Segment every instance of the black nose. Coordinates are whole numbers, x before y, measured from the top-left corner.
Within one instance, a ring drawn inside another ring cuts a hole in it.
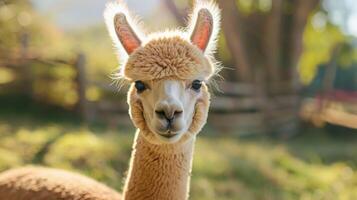
[[[182,110],[171,110],[173,111],[167,110],[155,110],[156,115],[160,118],[166,119],[167,120],[169,124],[171,124],[175,118],[179,116],[182,112]]]

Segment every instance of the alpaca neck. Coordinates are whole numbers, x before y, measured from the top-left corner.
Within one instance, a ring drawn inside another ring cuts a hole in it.
[[[134,143],[130,166],[126,182],[124,187],[123,196],[123,200],[139,200],[143,199],[148,200],[168,199],[173,200],[186,200],[188,197],[189,183],[192,164],[192,157],[195,137],[183,144],[171,145],[155,145],[150,143],[137,131]]]

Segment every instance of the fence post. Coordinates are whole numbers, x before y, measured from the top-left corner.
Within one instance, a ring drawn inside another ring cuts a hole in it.
[[[25,92],[28,96],[32,98],[33,96],[33,92],[32,88],[33,84],[33,78],[32,73],[31,64],[29,61],[29,56],[30,58],[29,52],[29,48],[30,36],[28,32],[24,31],[22,31],[20,37],[20,42],[21,46],[20,53],[20,57],[22,68],[22,74],[24,82],[23,81]]]
[[[89,103],[86,98],[86,88],[87,84],[86,75],[86,68],[85,70],[86,62],[86,58],[84,54],[83,53],[79,53],[76,60],[75,65],[74,64],[76,71],[76,76],[75,80],[77,84],[77,88],[78,100],[76,108],[80,115],[82,119],[82,120],[86,121],[86,122],[90,120]]]
[[[262,112],[263,116],[263,128],[262,128],[265,133],[270,133],[272,132],[272,128],[270,122],[270,115],[271,117],[270,108],[270,97],[269,99],[267,88],[268,88],[266,75],[267,75],[265,70],[261,68],[257,68],[255,71],[254,76],[254,82],[256,91],[255,92],[255,98],[259,99],[260,103],[262,104],[258,104],[257,108]]]

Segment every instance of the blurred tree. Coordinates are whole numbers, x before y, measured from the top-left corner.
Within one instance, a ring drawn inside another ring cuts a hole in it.
[[[252,72],[250,68],[250,62],[247,56],[249,52],[245,49],[243,41],[244,37],[241,30],[242,22],[236,5],[234,1],[220,1],[219,3],[224,12],[222,12],[222,24],[224,35],[225,33],[226,42],[232,56],[234,66],[238,67],[236,71],[239,79],[243,81],[247,81],[252,79]]]
[[[308,84],[313,79],[316,74],[317,69],[320,64],[328,62],[330,59],[333,48],[338,44],[343,42],[347,39],[339,29],[335,26],[327,21],[323,22],[321,20],[325,19],[317,19],[328,17],[321,12],[316,12],[311,18],[311,22],[306,26],[304,36],[304,50],[299,62],[299,71],[301,80],[304,84]]]
[[[31,1],[27,0],[9,0],[5,1],[0,1],[0,52],[1,56],[8,57],[18,53],[25,42],[28,50],[46,57],[63,56],[69,56],[70,54],[68,42],[64,38],[61,31],[59,31],[57,27],[49,23],[43,17],[38,15],[32,6]],[[24,36],[26,36],[27,40],[24,40]]]
[[[305,83],[311,81],[316,72],[317,66],[322,63],[327,62],[331,56],[332,49],[339,43],[345,41],[345,36],[336,25],[332,24],[328,9],[320,4],[327,0],[217,0],[222,12],[222,37],[220,38],[219,55],[229,69],[223,69],[221,75],[229,81],[248,83],[255,86],[255,99],[265,102],[256,106],[258,110],[262,110],[264,117],[264,123],[267,127],[274,127],[273,116],[297,119],[300,102],[299,94],[301,87],[301,80]],[[162,0],[171,11],[181,24],[184,17],[177,3],[184,1]],[[291,95],[288,102],[290,111],[282,114],[275,111],[285,109],[283,103],[279,103],[278,98],[285,95]],[[292,127],[297,127],[299,120],[294,120]],[[229,68],[233,68],[236,73],[231,73]],[[342,0],[339,4],[347,3]]]
[[[228,0],[230,1],[218,0],[219,4],[224,11],[222,22],[223,31],[227,39],[227,43],[232,55],[233,62],[237,69],[238,80],[247,82],[251,82],[255,73],[254,69],[263,68],[266,81],[270,83],[281,80],[292,80],[296,81],[296,69],[302,50],[303,33],[309,16],[318,5],[319,0],[256,0],[244,1],[240,0],[236,1]]]
[[[75,91],[75,85],[72,80],[75,74],[74,70],[69,65],[58,65],[54,68],[48,67],[55,65],[50,59],[71,60],[75,52],[71,50],[72,46],[69,39],[65,38],[63,34],[60,30],[37,13],[32,6],[31,1],[27,0],[0,1],[0,69],[10,69],[10,75],[6,75],[16,82],[16,86],[12,85],[8,85],[8,90],[4,85],[5,90],[14,93],[25,93],[35,99],[46,101],[59,105],[68,106],[74,105],[77,99]],[[29,62],[26,58],[36,58],[45,62]]]
[[[0,30],[0,49],[2,56],[8,55],[9,51],[19,48],[19,39],[20,35],[19,34],[23,29],[31,23],[31,14],[28,12],[21,12],[25,10],[29,10],[29,5],[28,1],[22,0],[14,0],[12,1],[0,1],[0,25],[1,29]]]
[[[302,51],[304,30],[310,16],[321,0],[218,0],[219,5],[222,10],[222,26],[227,47],[230,52],[231,61],[228,61],[236,68],[236,72],[235,76],[229,75],[233,73],[224,73],[225,77],[231,80],[247,82],[253,82],[256,70],[263,69],[266,81],[270,83],[282,80],[292,80],[296,81],[297,75],[296,70]],[[174,14],[180,24],[183,24],[184,15],[175,5],[174,0],[163,0],[165,4]]]
[[[357,91],[357,60],[356,58],[357,52],[351,44],[347,42],[345,42],[336,46],[330,59],[323,63],[318,65],[313,69],[316,70],[316,77],[315,75],[306,89],[306,95],[315,95],[319,93],[319,92],[324,94],[333,93],[333,91],[345,91],[347,95],[353,96],[354,92]]]

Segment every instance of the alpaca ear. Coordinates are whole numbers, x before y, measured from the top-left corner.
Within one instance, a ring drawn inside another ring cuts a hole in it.
[[[127,18],[124,13],[119,13],[115,15],[114,20],[114,25],[116,33],[117,36],[119,40],[128,54],[130,54],[137,48],[141,46],[141,41],[135,33],[130,25],[127,20]]]
[[[214,51],[215,47],[216,39],[219,31],[220,17],[220,11],[218,7],[215,3],[211,2],[204,1],[196,1],[190,24],[191,35],[190,38],[191,42],[204,52],[209,52]]]
[[[113,41],[117,47],[124,50],[129,55],[136,49],[141,46],[141,41],[137,33],[139,32],[135,25],[136,25],[135,21],[131,18],[126,6],[123,2],[119,1],[115,3],[108,3],[104,15],[106,22],[107,28]]]
[[[197,20],[192,33],[191,36],[191,42],[201,49],[204,52],[209,42],[210,38],[212,34],[213,26],[213,19],[211,13],[206,9],[202,9],[198,12],[197,19]]]

